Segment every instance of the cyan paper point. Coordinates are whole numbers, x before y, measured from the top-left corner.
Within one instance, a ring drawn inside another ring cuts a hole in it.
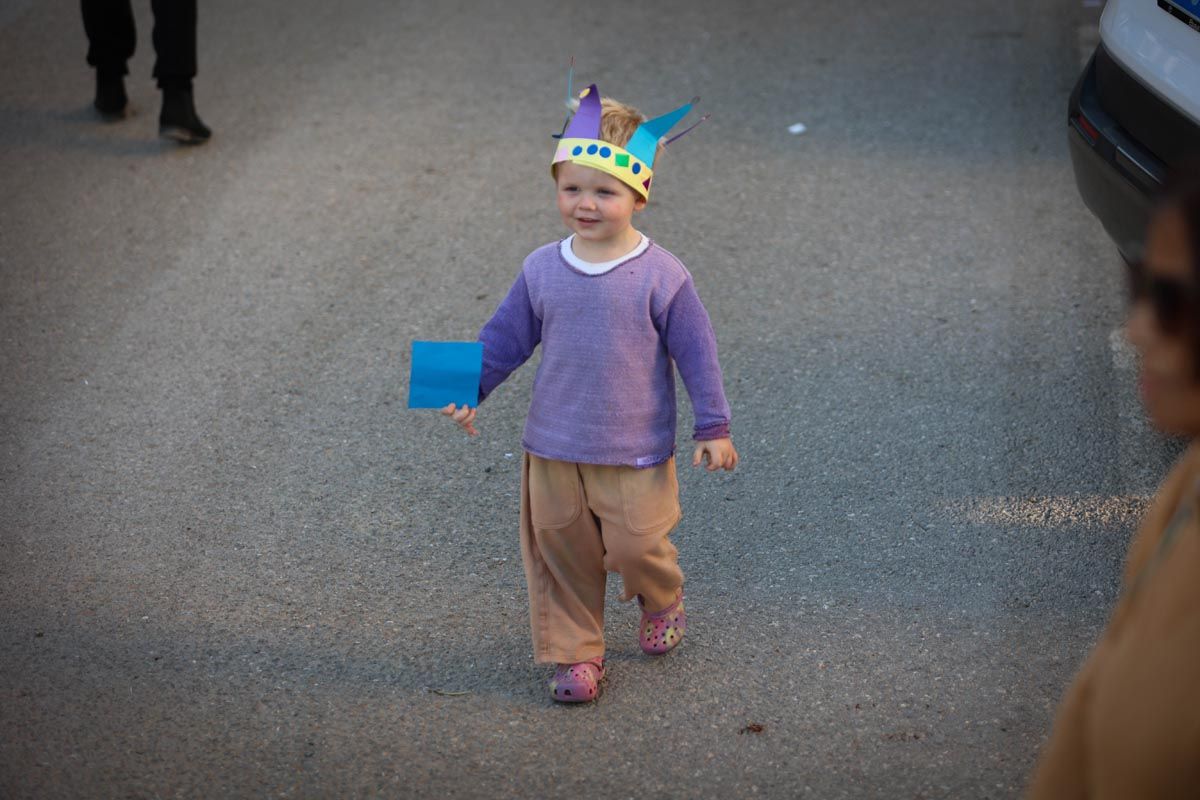
[[[689,102],[671,112],[641,123],[626,146],[626,150],[652,168],[657,149],[658,141],[692,109],[693,103]]]

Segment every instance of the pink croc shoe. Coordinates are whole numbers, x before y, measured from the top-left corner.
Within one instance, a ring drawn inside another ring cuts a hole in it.
[[[570,664],[558,664],[554,675],[549,685],[553,699],[559,702],[569,703],[588,702],[593,700],[598,696],[599,690],[598,683],[604,676],[604,658]]]
[[[637,596],[638,603],[643,609],[639,639],[642,650],[649,655],[661,655],[667,653],[680,643],[686,631],[687,619],[681,592],[673,603],[661,611],[649,613],[644,610],[643,597]]]

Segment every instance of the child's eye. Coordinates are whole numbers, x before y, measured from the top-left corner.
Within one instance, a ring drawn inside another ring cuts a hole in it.
[[[599,194],[608,196],[613,194],[612,190],[602,189],[598,191]]]

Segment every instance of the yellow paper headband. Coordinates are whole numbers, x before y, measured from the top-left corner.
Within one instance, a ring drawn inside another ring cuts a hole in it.
[[[653,172],[646,164],[623,148],[597,139],[571,138],[563,138],[559,144],[552,165],[567,161],[596,169],[611,175],[629,186],[644,198],[648,198]]]

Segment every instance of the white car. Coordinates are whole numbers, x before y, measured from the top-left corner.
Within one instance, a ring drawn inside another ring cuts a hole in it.
[[[1154,195],[1173,170],[1187,167],[1200,168],[1200,30],[1200,0],[1109,0],[1100,21],[1100,43],[1070,97],[1068,116],[1070,149],[1077,185],[1086,205],[1095,213],[1126,259],[1137,258],[1142,246],[1147,218]]]

